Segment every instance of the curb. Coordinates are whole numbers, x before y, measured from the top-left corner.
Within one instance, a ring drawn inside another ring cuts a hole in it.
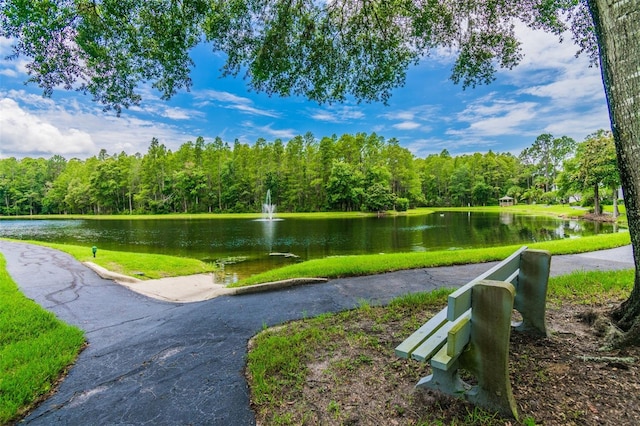
[[[328,282],[328,278],[295,278],[284,280],[240,287],[236,287],[228,288],[230,295],[238,295],[262,292],[277,290],[300,285],[322,283]]]
[[[309,284],[324,283],[329,282],[328,278],[295,278],[253,285],[238,287],[225,287],[224,291],[214,297],[222,295],[231,295],[231,296],[248,294],[273,291],[296,286]],[[92,262],[83,262],[83,264],[98,274],[102,278],[112,280],[117,282],[134,284],[152,281],[153,280],[142,280],[129,276],[110,271]],[[179,302],[179,300],[168,299],[155,295],[152,297]],[[135,286],[125,286],[134,291],[141,292],[136,290]],[[143,291],[142,294],[150,295]]]
[[[138,283],[143,281],[136,278],[121,274],[110,271],[92,262],[82,262],[83,264],[91,269],[104,279],[108,279],[130,283]]]

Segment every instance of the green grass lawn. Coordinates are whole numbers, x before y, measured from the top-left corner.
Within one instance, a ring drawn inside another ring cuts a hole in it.
[[[53,389],[59,378],[76,358],[84,343],[83,332],[77,328],[67,325],[23,295],[7,272],[5,258],[0,253],[0,424],[5,424],[25,412]]]
[[[212,263],[207,263],[196,259],[155,254],[138,253],[104,250],[99,248],[94,259],[91,247],[33,241],[21,241],[50,247],[67,253],[82,262],[92,262],[104,268],[114,272],[143,279],[154,279],[168,277],[180,276],[211,272],[216,270],[216,265]]]

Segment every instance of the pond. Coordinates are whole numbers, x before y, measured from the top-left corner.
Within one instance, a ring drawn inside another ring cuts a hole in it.
[[[23,239],[91,246],[112,250],[175,255],[225,263],[226,281],[232,281],[260,272],[299,261],[330,256],[485,247],[536,242],[606,233],[618,232],[613,224],[501,213],[467,212],[442,212],[428,215],[414,216],[344,218],[301,218],[281,220],[214,219],[84,220],[0,220],[0,237]]]

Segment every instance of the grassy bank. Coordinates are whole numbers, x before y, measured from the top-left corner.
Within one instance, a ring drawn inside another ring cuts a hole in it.
[[[121,220],[125,221],[130,220],[204,220],[227,219],[236,219],[249,220],[262,219],[265,215],[261,213],[199,213],[195,214],[179,213],[179,214],[133,215],[43,215],[17,216],[0,216],[0,220]],[[321,219],[341,218],[376,217],[378,213],[354,211],[352,212],[318,212],[296,213],[275,212],[275,218],[288,219],[302,218],[307,219],[312,219],[316,218]],[[433,213],[433,209],[419,208],[404,212],[388,211],[384,213],[387,215],[425,215]]]
[[[53,389],[60,376],[75,359],[83,346],[84,340],[82,331],[61,322],[55,316],[24,296],[6,271],[5,258],[0,254],[0,331],[0,406],[0,424],[5,424],[25,412]]]
[[[334,278],[350,276],[368,275],[405,269],[485,262],[504,259],[519,247],[520,245],[474,249],[433,251],[434,252],[419,252],[332,257],[328,258],[311,260],[258,274],[240,281],[232,286],[243,286],[292,278],[309,277],[321,277]],[[553,255],[564,254],[572,254],[612,248],[630,244],[630,238],[628,233],[615,233],[586,237],[578,239],[566,239],[530,244],[528,248],[549,250]]]
[[[579,218],[588,213],[588,209],[578,208],[567,205],[521,204],[507,207],[493,206],[478,207],[466,208],[468,207],[453,208],[449,207],[445,208],[433,208],[434,211],[462,211],[485,212],[491,212],[495,213],[502,212],[531,215],[544,216],[569,217]]]
[[[183,213],[170,214],[142,215],[136,214],[130,215],[126,214],[116,215],[41,215],[19,216],[0,216],[0,220],[57,220],[164,220],[200,220],[233,219],[251,220],[264,218],[264,214],[260,213],[199,213],[195,214]],[[397,212],[393,210],[385,212],[386,215],[396,216],[415,216],[431,214],[437,211],[442,211],[503,212],[518,214],[552,216],[570,218],[581,218],[590,211],[586,208],[574,207],[567,205],[519,204],[511,207],[488,206],[432,208],[421,208],[411,209],[405,212]],[[276,212],[274,217],[284,219],[292,219],[299,218],[312,219],[316,218],[321,219],[360,217],[375,217],[379,213],[355,211],[351,212],[318,212],[296,213]],[[621,220],[624,221],[625,211],[624,204],[620,204],[619,208],[621,215]],[[612,213],[612,206],[602,206],[605,212]]]
[[[503,259],[515,250],[518,246],[507,246],[477,249],[473,249],[346,256],[311,260],[258,274],[241,280],[231,286],[244,286],[293,278],[312,277],[323,277],[332,278],[373,274],[415,268],[483,262]],[[136,276],[143,279],[187,275],[215,270],[215,265],[204,263],[198,260],[159,255],[121,252],[98,249],[98,257],[92,258],[90,247],[84,247],[49,243],[31,242],[52,247],[68,253],[81,261],[91,261],[109,270],[127,275]],[[575,239],[569,239],[531,244],[528,247],[550,250],[552,254],[566,254],[592,251],[622,246],[630,243],[629,236],[626,232],[580,238],[577,244]],[[510,212],[515,214],[560,216],[565,217],[579,217],[588,211],[584,209],[576,209],[569,206],[525,205],[502,208],[497,206],[466,208],[426,209],[417,209],[401,214],[418,215],[426,215],[438,211]],[[247,219],[261,218],[262,214],[174,214],[172,215],[96,216],[80,216],[76,218],[98,220],[109,219],[132,220],[165,219],[220,219],[224,218]],[[322,212],[318,213],[278,213],[278,217],[289,219],[298,217],[323,219],[332,218],[359,217],[372,214],[357,212]],[[71,216],[57,216],[68,220]]]
[[[403,362],[392,354],[395,346],[445,305],[450,290],[439,290],[432,293],[411,294],[393,301],[387,307],[373,307],[364,302],[354,310],[293,322],[280,327],[265,330],[252,340],[248,356],[248,374],[252,399],[260,424],[287,425],[310,423],[344,424],[364,411],[370,424],[390,416],[396,419],[395,424],[477,425],[536,424],[532,416],[537,412],[523,412],[522,422],[507,423],[493,413],[477,408],[457,413],[450,418],[446,400],[440,405],[433,402],[434,396],[426,397],[431,407],[418,414],[409,411],[424,404],[409,401],[417,395],[404,390],[417,382],[424,372],[419,365]],[[618,272],[603,271],[573,274],[549,279],[548,304],[582,303],[589,304],[616,301],[628,297],[633,284],[634,270]],[[519,361],[527,364],[528,354],[519,354]],[[407,400],[396,399],[394,393],[403,393]],[[370,394],[369,398],[358,398],[361,391]],[[390,390],[383,396],[379,396],[380,388]],[[536,373],[544,380],[546,372],[541,370]]]
[[[406,269],[486,262],[504,259],[520,246],[509,246],[472,249],[346,256],[310,260],[257,274],[233,284],[229,287],[239,287],[294,278],[313,277],[335,278],[353,276],[369,275]],[[98,249],[97,258],[92,258],[91,247],[29,241],[29,243],[51,247],[70,254],[80,261],[88,261],[93,262],[111,271],[144,279],[153,279],[165,277],[190,275],[215,271],[216,266],[196,259],[150,254],[123,252]],[[630,244],[629,233],[604,234],[576,239],[566,239],[530,244],[529,248],[549,250],[553,255],[564,254],[573,254],[618,247]]]
[[[124,252],[98,249],[96,257],[94,258],[90,247],[34,241],[19,241],[53,248],[69,254],[81,262],[92,262],[114,272],[143,279],[154,279],[166,277],[180,276],[211,272],[216,270],[216,265],[212,263],[206,263],[196,259],[155,254]]]

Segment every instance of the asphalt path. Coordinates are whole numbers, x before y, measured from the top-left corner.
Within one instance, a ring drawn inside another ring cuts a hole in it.
[[[38,425],[253,425],[256,421],[249,402],[249,391],[244,376],[248,340],[263,328],[306,317],[353,308],[365,300],[372,304],[383,304],[402,294],[462,285],[491,267],[494,263],[410,270],[372,276],[331,280],[327,283],[302,286],[264,293],[220,297],[202,302],[184,304],[164,302],[138,294],[110,280],[104,279],[68,255],[50,248],[0,240],[0,250],[6,258],[8,271],[25,295],[67,322],[84,329],[89,344],[57,391],[26,418],[23,423]],[[574,270],[625,269],[633,267],[631,246],[578,255],[553,256],[551,275],[564,274]]]

